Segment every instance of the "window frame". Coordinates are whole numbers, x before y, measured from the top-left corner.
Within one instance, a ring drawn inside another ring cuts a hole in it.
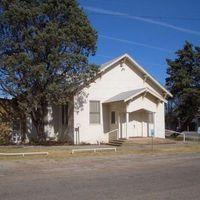
[[[98,100],[90,100],[89,103],[89,124],[92,125],[97,125],[101,124],[101,102]],[[99,108],[99,112],[91,112],[91,103],[95,103],[94,102],[98,103]],[[91,122],[91,114],[98,114],[99,116],[99,122]]]

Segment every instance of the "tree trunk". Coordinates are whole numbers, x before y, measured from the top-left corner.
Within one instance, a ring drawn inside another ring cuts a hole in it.
[[[27,115],[23,114],[20,116],[20,120],[21,126],[20,124],[21,130],[21,142],[24,143],[26,142],[27,126],[26,116]]]
[[[37,138],[38,142],[44,144],[46,141],[45,124],[46,126],[47,122],[45,118],[46,118],[47,114],[47,107],[48,103],[47,102],[43,100],[42,102],[41,100],[40,106],[33,110],[32,111],[31,113],[32,121],[36,129],[37,134]]]
[[[42,122],[35,124],[38,137],[38,142],[43,144],[44,143],[46,142],[46,136],[44,127],[44,123]]]

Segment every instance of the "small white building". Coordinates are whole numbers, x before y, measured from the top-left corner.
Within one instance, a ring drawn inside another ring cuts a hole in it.
[[[82,143],[89,143],[93,144],[101,142],[107,142],[112,139],[136,137],[149,137],[152,133],[156,137],[161,138],[165,138],[165,113],[164,104],[167,103],[166,98],[173,95],[168,91],[134,60],[127,53],[102,65],[99,73],[95,81],[90,84],[89,87],[84,88],[74,97],[73,101],[64,106],[49,106],[49,113],[47,117],[48,123],[45,128],[47,136],[55,139],[68,141],[75,144]]]

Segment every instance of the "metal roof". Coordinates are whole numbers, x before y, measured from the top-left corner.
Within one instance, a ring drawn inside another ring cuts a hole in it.
[[[147,87],[146,88],[142,88],[133,90],[120,93],[105,101],[104,103],[108,103],[115,102],[123,101],[126,102],[139,95],[145,92],[148,93],[152,95],[158,99],[166,103],[167,101],[161,96]]]
[[[105,101],[104,103],[108,103],[120,101],[124,101],[132,97],[133,96],[135,96],[143,92],[144,91],[146,91],[146,88],[140,88],[142,89],[138,89],[124,92],[117,94],[119,95],[114,96],[111,98]]]

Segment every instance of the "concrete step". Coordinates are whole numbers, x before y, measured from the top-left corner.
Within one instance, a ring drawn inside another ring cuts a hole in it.
[[[116,140],[120,141],[126,141],[128,139],[124,138],[120,138]]]
[[[119,144],[110,142],[108,143],[107,144],[107,145],[116,146],[121,146],[121,144]]]
[[[125,141],[117,140],[112,140],[109,142],[121,144]]]
[[[116,140],[112,140],[108,142],[110,143],[106,143],[109,145],[116,146],[120,146],[127,140],[124,138],[120,138]]]

